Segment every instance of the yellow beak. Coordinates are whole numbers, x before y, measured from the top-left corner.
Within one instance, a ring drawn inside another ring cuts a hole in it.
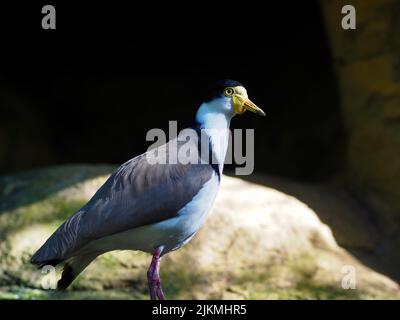
[[[232,96],[234,109],[236,114],[241,114],[248,110],[252,112],[262,116],[266,116],[265,112],[249,99],[248,98],[238,94],[235,94]]]
[[[265,112],[250,100],[248,99],[247,98],[244,102],[244,108],[252,112],[262,116],[266,116]]]

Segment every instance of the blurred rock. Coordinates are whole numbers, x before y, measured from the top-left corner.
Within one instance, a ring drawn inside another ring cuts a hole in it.
[[[294,197],[270,188],[224,175],[221,189],[213,210],[205,225],[192,241],[182,249],[167,255],[162,262],[162,278],[165,291],[169,299],[195,298],[234,299],[345,299],[400,298],[399,287],[395,282],[363,265],[337,244],[329,228],[319,220],[315,212]],[[147,298],[146,270],[150,261],[150,256],[140,252],[121,251],[108,253],[100,257],[76,280],[68,291],[64,293],[42,290],[41,283],[44,275],[28,263],[31,254],[38,248],[63,220],[84,204],[104,181],[114,167],[100,166],[80,166],[75,165],[49,168],[0,178],[0,298],[21,299],[74,299],[97,298],[138,299]],[[356,289],[346,290],[342,288],[342,282],[349,269],[355,271]]]
[[[377,201],[381,200],[380,207],[386,207],[388,215],[387,227],[399,228],[398,218],[400,210],[400,161],[398,161],[400,146],[400,83],[399,70],[400,60],[399,56],[400,48],[400,43],[398,35],[400,31],[400,2],[396,0],[357,0],[352,2],[356,9],[357,30],[342,30],[340,22],[342,18],[341,9],[348,2],[334,0],[321,2],[325,17],[327,29],[331,42],[332,52],[340,87],[342,112],[346,123],[348,139],[347,150],[347,173],[350,179]],[[397,222],[395,227],[392,222]],[[397,217],[396,221],[392,219]]]
[[[380,246],[376,253],[381,261],[386,262],[385,272],[390,272],[398,281],[400,277],[400,253],[398,249],[400,242],[400,118],[400,37],[400,0],[357,0],[350,2],[356,9],[357,30],[342,30],[340,22],[342,18],[341,9],[348,1],[326,0],[320,1],[326,21],[327,33],[330,38],[333,58],[340,89],[341,107],[347,130],[346,173],[346,180],[358,189],[360,195],[374,211],[376,225],[380,233]]]

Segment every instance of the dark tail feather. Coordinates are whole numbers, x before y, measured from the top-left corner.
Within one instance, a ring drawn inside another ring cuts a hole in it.
[[[72,258],[68,259],[64,266],[61,279],[57,282],[57,290],[61,291],[66,289],[83,270],[100,254],[98,253],[93,253],[91,254],[76,256]]]
[[[62,291],[66,289],[73,281],[76,277],[76,276],[72,268],[69,264],[66,264],[63,269],[62,275],[61,279],[57,282],[57,290]]]

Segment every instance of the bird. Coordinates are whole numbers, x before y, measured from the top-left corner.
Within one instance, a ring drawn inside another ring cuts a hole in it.
[[[127,250],[142,251],[153,255],[147,273],[150,300],[164,300],[165,296],[161,286],[160,271],[160,260],[166,254],[180,248],[189,242],[200,229],[212,207],[219,188],[228,144],[230,122],[234,116],[242,114],[247,110],[265,117],[265,112],[249,99],[247,91],[241,83],[233,80],[220,80],[215,83],[205,96],[196,113],[194,124],[191,128],[195,138],[183,143],[180,134],[163,145],[148,151],[129,160],[116,169],[86,204],[61,224],[58,228],[32,256],[30,262],[39,268],[47,265],[56,266],[60,264],[64,267],[61,276],[57,283],[57,290],[65,290],[84,269],[97,257],[107,252],[117,250]],[[187,163],[163,163],[149,161],[162,151],[166,152],[167,156],[178,153],[183,147],[191,147],[199,152],[204,140],[208,148],[206,155],[200,152],[193,156],[198,160]]]

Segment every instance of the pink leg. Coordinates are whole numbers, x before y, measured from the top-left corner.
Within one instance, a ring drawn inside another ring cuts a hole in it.
[[[161,287],[161,283],[160,279],[159,270],[160,264],[161,254],[163,250],[163,247],[158,247],[153,254],[152,260],[147,273],[148,283],[150,292],[150,296],[151,300],[164,300],[164,294]]]

